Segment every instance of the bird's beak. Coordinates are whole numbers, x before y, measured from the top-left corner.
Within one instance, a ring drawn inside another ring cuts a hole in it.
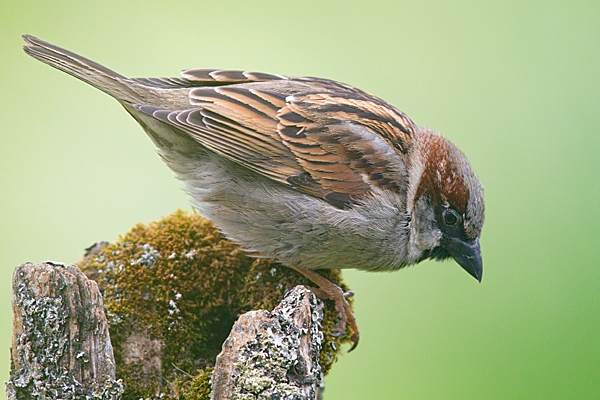
[[[481,282],[483,269],[482,266],[482,258],[479,240],[478,238],[472,245],[466,242],[456,238],[446,238],[448,243],[444,246],[457,263],[472,276]]]

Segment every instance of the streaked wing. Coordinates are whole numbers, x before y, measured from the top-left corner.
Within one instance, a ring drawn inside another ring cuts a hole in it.
[[[331,191],[338,198],[345,197],[344,201],[349,202],[355,197],[359,197],[371,191],[373,187],[383,188],[400,193],[406,192],[408,178],[404,159],[412,142],[415,127],[410,119],[388,104],[363,92],[358,93],[314,93],[298,96],[289,96],[285,107],[280,110],[278,130],[284,143],[290,148],[306,172],[327,191]]]
[[[172,110],[146,105],[133,105],[139,110],[176,127],[185,132],[207,148],[241,165],[281,183],[288,184],[287,177],[298,174],[301,170],[292,153],[279,139],[277,132],[277,123],[276,114],[281,105],[271,103],[248,91],[244,92],[246,103],[237,100],[235,95],[237,91],[235,86],[211,88],[207,87],[193,89],[190,93],[190,101],[195,108],[184,110]]]
[[[182,72],[185,78],[138,79],[138,83],[179,87],[192,87],[189,93],[190,110],[173,110],[147,105],[134,105],[137,109],[172,125],[187,133],[207,148],[262,175],[298,190],[324,199],[339,208],[349,207],[353,202],[368,194],[376,187],[402,193],[406,191],[407,177],[405,158],[414,134],[415,126],[408,117],[382,100],[347,85],[322,79],[304,78],[291,79],[282,76],[238,71],[200,70],[187,70]]]

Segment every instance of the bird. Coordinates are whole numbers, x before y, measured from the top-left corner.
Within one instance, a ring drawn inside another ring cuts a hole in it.
[[[354,316],[342,289],[318,273],[318,269],[355,269],[369,271],[393,271],[428,259],[441,260],[452,258],[468,273],[481,282],[483,269],[480,238],[485,216],[483,187],[464,154],[446,138],[432,129],[417,125],[403,112],[379,98],[346,84],[322,78],[296,77],[240,70],[190,69],[180,70],[181,77],[159,78],[128,78],[84,57],[30,35],[23,35],[25,52],[32,57],[79,79],[115,98],[139,124],[156,146],[159,154],[167,165],[183,183],[194,207],[202,216],[210,220],[230,239],[255,256],[272,258],[302,274],[318,286],[313,290],[321,297],[332,299],[339,314],[339,334],[351,328],[352,351],[361,337]]]

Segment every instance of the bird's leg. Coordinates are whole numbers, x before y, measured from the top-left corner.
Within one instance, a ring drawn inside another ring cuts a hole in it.
[[[342,289],[315,271],[297,266],[289,266],[320,287],[311,289],[316,296],[334,301],[336,310],[339,314],[340,318],[339,330],[340,334],[345,332],[347,323],[353,332],[351,338],[353,344],[349,352],[356,348],[360,336],[354,315],[346,298],[352,295],[352,292],[345,293]]]

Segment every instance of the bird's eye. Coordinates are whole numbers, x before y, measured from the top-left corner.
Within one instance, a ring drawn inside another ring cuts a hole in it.
[[[443,213],[443,218],[444,222],[446,225],[451,227],[457,225],[461,218],[461,217],[455,210],[451,209],[445,209]]]

